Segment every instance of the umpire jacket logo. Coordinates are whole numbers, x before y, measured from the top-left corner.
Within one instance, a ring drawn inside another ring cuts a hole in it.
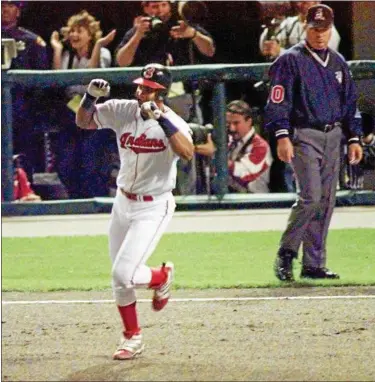
[[[342,83],[343,75],[342,71],[339,71],[335,72],[335,75],[337,80],[341,85]]]
[[[166,147],[162,139],[148,138],[145,133],[136,138],[129,133],[124,133],[120,138],[120,146],[125,149],[130,149],[137,154],[142,153],[155,153],[163,151],[167,148]]]

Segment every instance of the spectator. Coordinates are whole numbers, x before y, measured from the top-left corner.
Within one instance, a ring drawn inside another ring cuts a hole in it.
[[[270,167],[273,161],[269,145],[260,135],[256,133],[252,121],[252,111],[250,107],[246,102],[239,100],[231,101],[227,106],[226,119],[229,137],[228,154],[228,161],[229,191],[234,192],[269,193]]]
[[[18,26],[18,22],[21,15],[22,8],[24,7],[24,2],[20,1],[1,1],[1,28],[2,38],[10,38],[15,39],[18,44],[18,52],[17,57],[12,60],[11,69],[48,69],[49,65],[48,61],[45,41],[39,36],[32,32],[24,28]]]
[[[34,168],[40,166],[43,161],[42,153],[43,149],[39,139],[42,134],[37,135],[39,122],[37,115],[39,100],[41,96],[40,92],[36,89],[26,89],[17,85],[12,88],[13,112],[13,149],[15,153],[24,153]],[[2,38],[15,39],[17,46],[17,57],[12,59],[10,69],[36,69],[41,70],[48,69],[49,65],[45,41],[41,37],[30,31],[18,25],[25,3],[20,1],[1,1],[1,30]]]
[[[27,172],[26,172],[21,163],[23,158],[25,159],[23,154],[18,154],[13,156],[14,168],[14,200],[22,202],[36,202],[41,201],[40,196],[35,194],[34,190],[33,190],[29,181]]]
[[[134,19],[134,27],[127,31],[122,41],[116,51],[116,61],[119,66],[142,66],[149,62],[154,62],[166,65],[183,65],[192,64],[191,56],[189,53],[190,45],[203,56],[212,57],[215,52],[215,46],[212,37],[200,25],[188,25],[186,21],[178,20],[172,13],[172,6],[170,1],[143,1],[141,4],[144,15],[138,16]],[[152,28],[150,17],[157,17],[162,21],[157,28]]]
[[[68,107],[60,102],[60,107],[55,108],[56,112],[55,119],[60,128],[58,141],[57,164],[57,169],[60,179],[65,186],[70,198],[75,199],[108,195],[107,180],[100,170],[103,158],[97,153],[107,145],[110,137],[106,131],[100,131],[80,130],[75,123],[75,112],[86,89],[86,85],[73,85],[64,90]],[[106,47],[115,37],[115,29],[103,37],[99,22],[86,11],[82,11],[70,17],[66,26],[61,29],[62,41],[57,30],[52,33],[50,42],[53,49],[53,69],[67,69],[104,68],[111,67],[111,53]]]
[[[261,54],[266,57],[271,59],[275,59],[287,49],[305,39],[306,35],[306,17],[308,9],[312,6],[320,3],[320,1],[295,1],[290,4],[295,7],[298,13],[296,16],[287,17],[281,24],[275,36],[271,39],[267,39],[268,35],[268,29],[266,28],[261,35],[259,43]],[[340,37],[335,27],[333,26],[332,31],[332,35],[329,42],[329,47],[332,49],[337,50],[340,42]]]
[[[363,134],[362,140],[363,146],[363,159],[359,165],[353,165],[349,162],[347,150],[343,146],[343,162],[342,167],[341,182],[340,186],[345,189],[363,189],[365,185],[365,170],[370,170],[374,171],[375,167],[375,99],[370,96],[360,95],[358,102],[359,115],[358,122],[362,124]]]
[[[196,23],[189,23],[185,20],[180,20],[180,16],[173,12],[171,1],[145,1],[141,3],[143,15],[134,18],[134,26],[125,35],[116,52],[116,61],[119,66],[141,66],[149,62],[156,62],[167,66],[180,65],[188,65],[207,62],[207,58],[213,57],[215,50],[215,45],[212,37],[205,29]],[[198,85],[194,83],[185,84],[173,83],[170,90],[170,94],[174,98],[169,100],[169,105],[188,122],[195,122],[202,123],[202,113],[199,106],[200,99]],[[161,21],[157,26],[152,26],[151,18],[155,18]]]
[[[228,187],[230,192],[255,193],[269,193],[270,167],[273,161],[269,145],[259,134],[257,134],[253,125],[252,110],[248,104],[241,100],[235,100],[228,104],[226,110],[226,120],[229,137],[228,141]],[[212,134],[208,132],[206,141],[197,143],[196,133],[194,132],[196,128],[192,127],[195,153],[210,158],[214,155],[216,148]]]

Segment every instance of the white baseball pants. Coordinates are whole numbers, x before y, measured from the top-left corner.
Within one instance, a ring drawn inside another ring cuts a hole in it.
[[[156,247],[167,227],[173,215],[176,206],[174,198],[171,192],[157,196],[154,201],[139,201],[129,200],[118,188],[112,210],[109,231],[109,250],[112,263],[112,284],[113,294],[117,304],[121,306],[126,306],[136,301],[135,287],[146,287],[150,284],[151,278],[151,269],[145,264]]]

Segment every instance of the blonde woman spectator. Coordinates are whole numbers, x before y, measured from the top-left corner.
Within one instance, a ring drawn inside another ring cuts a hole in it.
[[[75,124],[75,113],[87,86],[76,84],[65,89],[66,102],[61,109],[55,108],[55,119],[60,129],[56,166],[60,179],[66,188],[71,199],[88,198],[99,196],[107,196],[107,179],[103,178],[100,171],[101,165],[100,152],[108,142],[108,137],[105,132],[81,131]],[[115,29],[103,37],[103,33],[100,27],[100,22],[84,10],[68,18],[67,24],[60,30],[62,38],[60,40],[60,32],[54,31],[51,36],[50,41],[53,51],[53,69],[86,69],[111,67],[111,52],[105,47],[112,42],[116,33]]]
[[[115,37],[116,31],[113,30],[103,38],[100,26],[100,22],[86,11],[83,11],[70,17],[65,27],[61,28],[61,33],[63,37],[63,43],[60,39],[60,34],[56,31],[52,33],[50,42],[53,49],[53,69],[70,69],[93,68],[103,68],[110,67],[111,63],[111,53],[106,47]],[[64,50],[64,41],[66,43],[67,49]]]

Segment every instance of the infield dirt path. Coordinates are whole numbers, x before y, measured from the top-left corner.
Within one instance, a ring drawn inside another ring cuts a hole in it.
[[[122,362],[110,360],[121,330],[116,309],[113,303],[20,305],[3,305],[2,381],[253,381],[375,381],[375,375],[375,299],[353,299],[293,300],[280,300],[181,302],[171,301],[164,311],[156,313],[151,310],[149,301],[138,303],[146,349],[140,357],[132,361]],[[280,288],[278,289],[183,291],[175,291],[172,297],[232,297],[344,295],[366,295],[375,297],[375,288],[315,288],[301,289]],[[111,299],[111,291],[106,292],[26,294],[4,293],[3,300],[88,300]],[[139,297],[150,298],[150,293],[140,293]]]

